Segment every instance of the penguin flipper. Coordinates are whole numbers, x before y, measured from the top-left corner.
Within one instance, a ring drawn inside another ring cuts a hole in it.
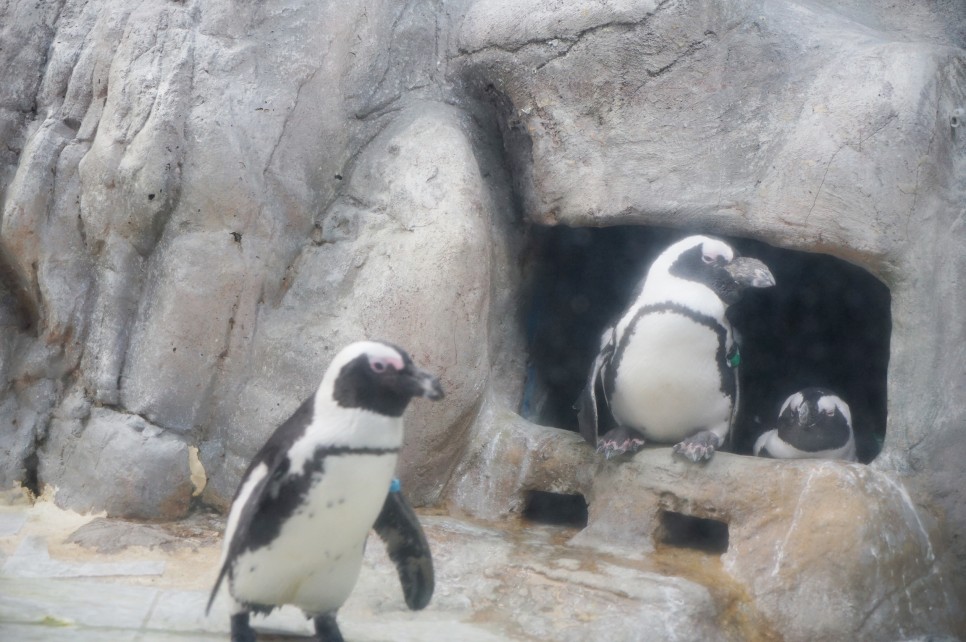
[[[311,396],[304,401],[294,414],[279,427],[256,454],[243,474],[241,481],[232,501],[232,510],[239,501],[243,501],[236,524],[232,527],[230,518],[225,534],[226,546],[221,567],[207,604],[206,614],[208,614],[220,587],[236,558],[242,550],[259,513],[276,498],[280,483],[288,471],[290,463],[286,453],[313,419],[313,400]],[[247,488],[247,497],[241,499],[240,494]]]
[[[277,488],[280,478],[288,469],[287,460],[276,456],[271,474],[265,474],[254,486],[245,505],[242,509],[238,523],[232,532],[226,534],[230,539],[218,576],[210,594],[205,613],[208,614],[222,583],[235,559],[241,551],[243,540],[251,527],[253,521],[262,504],[271,493],[272,489]],[[250,466],[243,477],[243,483],[239,488],[239,492],[244,485],[244,481],[250,476],[254,466]],[[236,499],[239,497],[236,491]]]
[[[373,527],[385,544],[390,558],[395,563],[407,606],[413,610],[423,609],[430,602],[434,589],[434,572],[431,554],[427,540],[415,513],[400,491],[390,491],[387,496],[382,509]]]
[[[758,456],[772,458],[772,456],[767,449],[767,445],[771,438],[777,431],[773,429],[765,432],[758,437],[753,447],[753,455]]]
[[[602,336],[600,350],[595,360],[587,383],[576,404],[578,423],[580,433],[591,446],[598,447],[599,417],[597,395],[597,387],[601,380],[601,374],[605,366],[610,362],[615,350],[615,344],[613,328],[608,328]]]

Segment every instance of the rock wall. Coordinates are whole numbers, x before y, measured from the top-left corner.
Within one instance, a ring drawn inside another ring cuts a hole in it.
[[[433,3],[390,5],[281,2],[257,4],[61,2],[5,5],[3,34],[6,82],[1,99],[4,137],[2,251],[5,332],[2,362],[3,480],[64,488],[58,499],[73,507],[129,513],[128,490],[100,483],[104,471],[128,466],[147,482],[161,472],[153,463],[170,441],[198,447],[209,480],[203,500],[226,506],[246,462],[267,435],[317,385],[328,359],[345,343],[369,335],[404,344],[421,364],[440,373],[450,398],[441,409],[415,408],[403,461],[414,492],[432,502],[451,470],[487,378],[493,218],[502,196],[488,185],[475,157],[486,155],[471,115],[444,102],[442,25]],[[172,479],[169,498],[159,504],[146,494],[137,513],[166,518],[188,509],[191,487]],[[123,440],[143,434],[136,424],[165,439],[147,439],[138,449],[106,452],[84,435],[107,432]]]
[[[544,0],[414,0],[407,2],[153,2],[10,1],[0,6],[0,285],[0,483],[54,488],[62,506],[166,519],[184,514],[194,500],[225,507],[248,459],[273,428],[315,387],[328,360],[341,345],[366,335],[406,345],[420,364],[440,374],[448,394],[446,403],[413,407],[400,471],[414,499],[494,516],[518,509],[523,473],[494,459],[504,441],[541,447],[554,433],[528,442],[491,417],[518,408],[526,372],[522,294],[529,263],[527,225],[658,225],[759,239],[780,247],[830,254],[864,267],[889,287],[893,305],[886,442],[870,473],[907,487],[935,557],[929,568],[948,569],[943,600],[966,597],[963,499],[966,307],[966,139],[959,110],[966,106],[966,8],[956,2],[643,0],[561,3]],[[589,534],[617,526],[606,512],[592,506]],[[599,474],[583,465],[566,483]],[[896,495],[882,483],[877,501],[894,502]],[[949,632],[951,619],[932,632]]]

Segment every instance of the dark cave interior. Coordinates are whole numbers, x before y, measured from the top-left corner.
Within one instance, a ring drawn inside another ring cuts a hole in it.
[[[729,528],[726,522],[717,520],[702,518],[666,510],[662,510],[659,515],[659,524],[655,537],[656,543],[679,548],[689,548],[712,554],[720,555],[727,552],[729,544]]]
[[[851,406],[859,461],[870,462],[879,452],[885,432],[887,409],[887,377],[891,323],[891,298],[888,288],[865,270],[832,256],[782,249],[753,240],[715,235],[732,245],[740,254],[760,259],[774,272],[776,287],[750,290],[728,312],[740,339],[742,362],[740,370],[741,402],[729,450],[748,455],[758,434],[770,428],[785,397],[804,387],[821,386],[835,391]],[[586,381],[603,331],[625,309],[654,258],[669,244],[694,232],[643,226],[588,228],[531,226],[527,259],[523,323],[528,343],[528,366],[520,413],[533,422],[576,431],[575,403]]]

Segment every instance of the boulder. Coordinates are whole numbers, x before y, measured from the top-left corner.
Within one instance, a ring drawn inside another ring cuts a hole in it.
[[[313,241],[294,261],[288,286],[276,307],[263,310],[256,321],[258,332],[244,347],[260,376],[246,378],[235,396],[215,408],[210,439],[223,445],[225,465],[215,457],[202,458],[215,480],[205,497],[222,505],[231,499],[240,469],[272,428],[294,411],[300,401],[314,392],[329,360],[344,345],[361,337],[381,338],[403,346],[420,366],[440,376],[447,399],[434,405],[414,401],[409,411],[399,471],[416,503],[436,502],[466,442],[466,434],[487,382],[488,351],[485,321],[489,303],[488,200],[472,149],[458,133],[469,124],[457,110],[436,104],[419,104],[401,114],[361,154],[343,195],[325,212]]]
[[[146,519],[175,519],[183,517],[188,513],[194,488],[190,477],[189,448],[180,438],[149,423],[141,417],[104,408],[90,407],[72,395],[52,421],[51,434],[40,457],[39,477],[54,491],[58,505],[80,512],[106,512],[107,516]]]
[[[469,451],[455,477],[453,500],[474,514],[494,519],[512,512],[526,513],[535,492],[582,496],[588,505],[587,523],[569,543],[626,557],[677,548],[703,552],[706,566],[721,564],[725,574],[738,584],[736,607],[766,630],[779,631],[783,640],[895,639],[894,635],[954,635],[966,626],[952,582],[955,571],[942,565],[935,523],[917,507],[897,477],[862,464],[820,460],[780,461],[719,452],[707,463],[695,464],[673,455],[669,448],[648,448],[631,457],[603,460],[575,433],[533,425],[510,413],[485,410],[480,423],[489,427]]]

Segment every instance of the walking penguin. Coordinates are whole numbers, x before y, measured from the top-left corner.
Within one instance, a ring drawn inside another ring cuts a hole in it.
[[[341,349],[328,368],[316,393],[274,432],[254,458],[242,478],[228,516],[220,571],[208,603],[208,611],[222,583],[226,583],[232,600],[231,631],[233,642],[254,642],[256,636],[248,620],[251,612],[266,613],[281,605],[293,604],[312,619],[319,642],[343,641],[335,616],[357,582],[367,535],[374,528],[386,544],[399,576],[407,605],[414,610],[426,607],[433,593],[434,579],[430,550],[416,515],[403,497],[393,476],[403,436],[403,414],[412,397],[442,398],[444,394],[437,378],[417,368],[406,351],[386,343],[364,340]]]

